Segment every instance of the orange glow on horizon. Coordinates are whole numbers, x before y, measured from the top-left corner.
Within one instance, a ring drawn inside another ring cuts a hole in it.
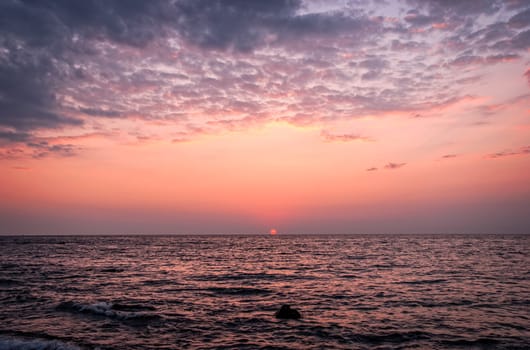
[[[270,235],[276,235],[277,234],[277,230],[273,228],[271,229],[270,230]]]

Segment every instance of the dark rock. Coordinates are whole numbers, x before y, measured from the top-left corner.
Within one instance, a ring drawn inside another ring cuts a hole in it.
[[[276,318],[283,319],[299,319],[301,318],[301,314],[295,309],[291,309],[290,305],[282,305],[282,307],[275,314]]]

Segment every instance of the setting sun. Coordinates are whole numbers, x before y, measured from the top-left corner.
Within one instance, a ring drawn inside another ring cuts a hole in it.
[[[276,235],[277,234],[277,230],[273,228],[271,229],[270,230],[270,235]]]

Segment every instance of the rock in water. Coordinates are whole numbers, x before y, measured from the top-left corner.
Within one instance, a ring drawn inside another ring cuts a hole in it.
[[[282,305],[282,307],[275,314],[276,318],[283,319],[299,319],[301,318],[301,314],[295,309],[291,309],[290,305]]]

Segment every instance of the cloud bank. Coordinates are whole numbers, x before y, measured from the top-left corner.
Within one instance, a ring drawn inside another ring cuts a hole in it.
[[[366,116],[384,117],[391,113],[403,115],[429,115],[467,98],[464,87],[477,80],[474,69],[491,65],[500,65],[524,59],[530,47],[530,5],[524,1],[483,0],[455,2],[409,0],[383,5],[378,1],[344,6],[340,1],[324,3],[296,0],[246,1],[224,0],[82,1],[45,0],[36,2],[7,0],[0,3],[0,138],[5,147],[47,148],[39,140],[43,131],[53,131],[59,134],[75,129],[90,132],[101,129],[107,119],[164,124],[174,140],[188,140],[201,133],[214,133],[224,130],[239,130],[279,120],[296,125],[321,125],[323,141],[367,140],[362,136],[327,132],[325,125],[330,121],[349,120]],[[76,148],[63,144],[48,147],[45,153],[72,154]],[[528,70],[521,72],[522,79],[529,79]]]

